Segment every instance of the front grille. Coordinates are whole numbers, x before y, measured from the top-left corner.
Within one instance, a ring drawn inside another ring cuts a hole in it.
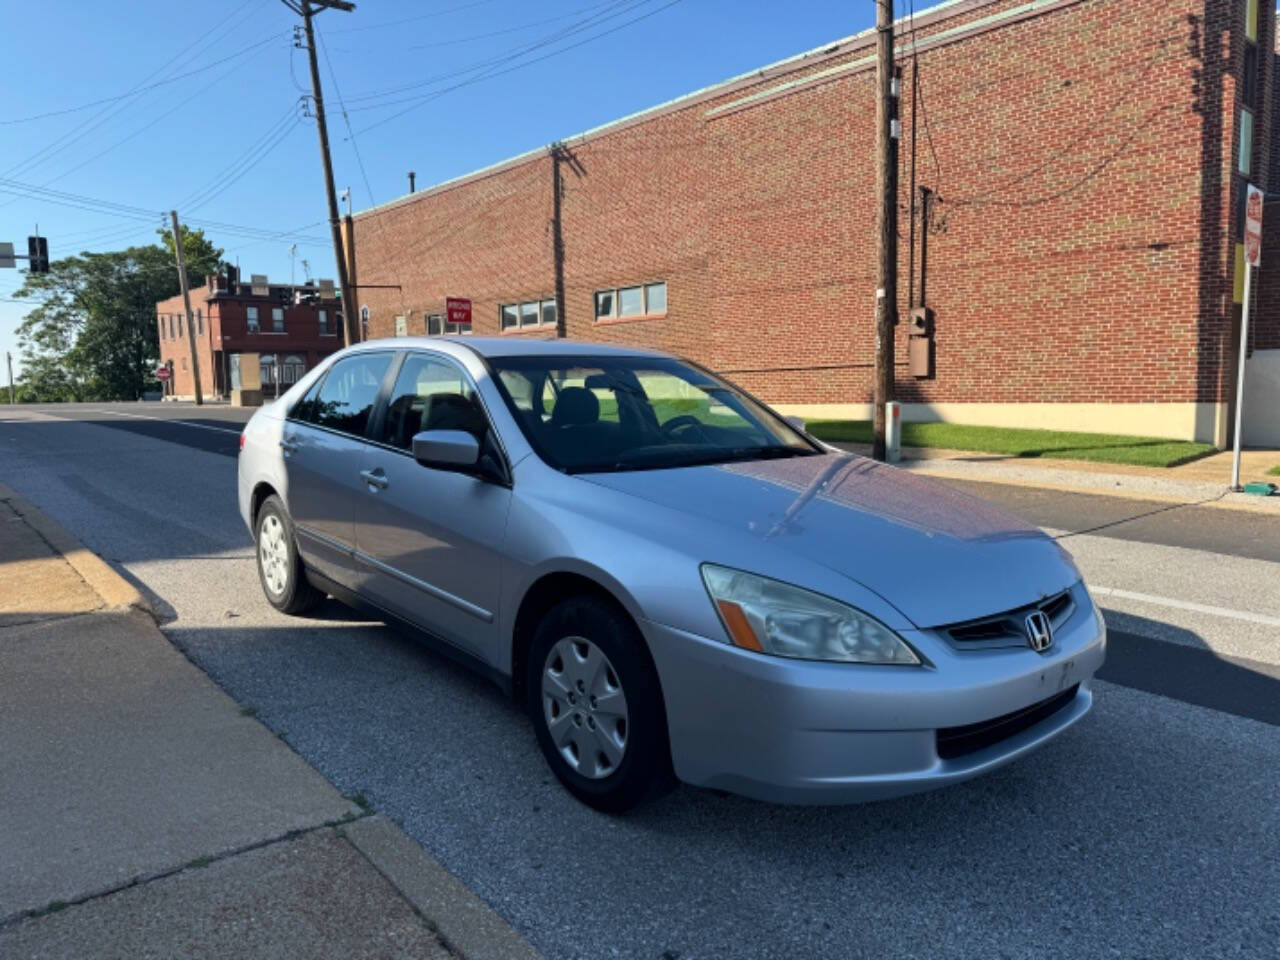
[[[1041,722],[1065,707],[1076,697],[1080,685],[1076,684],[1061,693],[1016,711],[985,721],[957,727],[941,728],[936,731],[936,751],[941,759],[954,759],[971,754],[1003,741]]]
[[[1059,627],[1065,625],[1075,611],[1075,602],[1069,589],[1033,604],[989,617],[953,625],[942,630],[943,635],[949,639],[954,646],[964,650],[1027,647],[1027,639],[1025,621],[1027,616],[1035,610],[1043,611],[1049,619],[1055,634]]]

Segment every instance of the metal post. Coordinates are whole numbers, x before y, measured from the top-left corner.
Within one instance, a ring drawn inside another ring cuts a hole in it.
[[[14,382],[11,353],[6,350],[6,358],[8,370],[9,391],[10,399],[10,405],[16,405]]]
[[[1245,374],[1248,345],[1248,334],[1253,267],[1246,261],[1245,270],[1240,342],[1240,349],[1234,421],[1234,441],[1231,490],[1238,492],[1242,490],[1240,482],[1242,416],[1244,397]]]
[[[195,403],[200,406],[203,402],[201,381],[187,276],[185,272],[183,242],[177,212],[171,211],[172,224],[177,266],[186,315],[187,337],[193,376]]]

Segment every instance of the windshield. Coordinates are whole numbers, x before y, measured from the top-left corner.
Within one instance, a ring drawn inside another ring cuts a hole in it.
[[[817,448],[780,418],[722,380],[697,367],[672,358],[653,357],[528,356],[490,358],[507,403],[535,451],[551,466],[570,473],[653,469],[816,454]]]

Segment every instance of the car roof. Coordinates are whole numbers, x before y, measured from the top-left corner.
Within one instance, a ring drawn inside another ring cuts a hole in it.
[[[360,348],[428,348],[456,354],[457,348],[466,348],[486,358],[531,356],[585,356],[618,357],[632,356],[667,357],[672,355],[650,349],[573,340],[514,337],[486,337],[446,335],[385,338],[366,341],[360,344]]]

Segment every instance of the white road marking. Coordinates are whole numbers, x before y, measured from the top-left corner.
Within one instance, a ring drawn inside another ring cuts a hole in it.
[[[108,410],[89,410],[84,412],[107,414],[117,416],[151,420],[164,423],[179,424],[194,428],[226,433],[239,434],[243,431],[202,424],[198,424],[183,420],[166,418]],[[73,417],[66,417],[63,419],[78,419]]]
[[[1203,604],[1120,589],[1090,585],[1089,590],[1096,597],[1111,596],[1155,605],[1184,610],[1220,617],[1239,620],[1266,626],[1280,627],[1280,617],[1274,617],[1233,609]]]

